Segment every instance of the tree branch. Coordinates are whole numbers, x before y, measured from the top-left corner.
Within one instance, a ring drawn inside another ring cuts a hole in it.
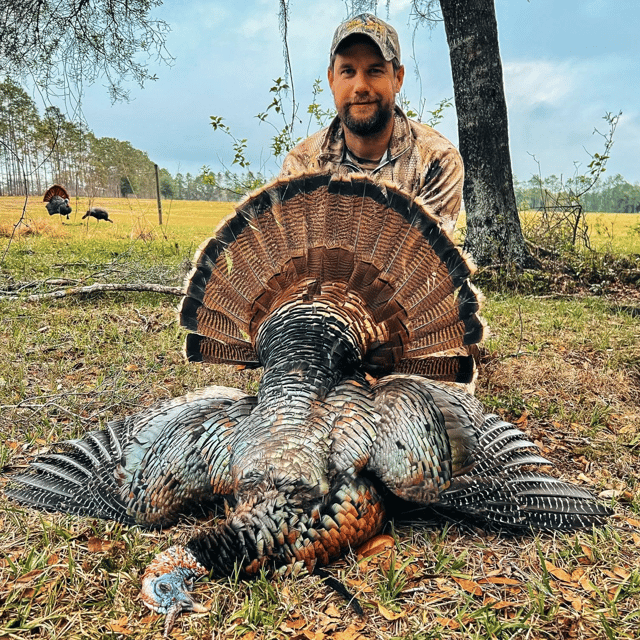
[[[13,293],[5,293],[0,295],[0,299],[13,299],[31,302],[35,302],[50,299],[56,299],[76,295],[81,295],[90,294],[98,292],[119,291],[150,292],[168,295],[180,296],[184,295],[184,291],[182,287],[177,287],[153,284],[119,283],[96,283],[91,285],[80,287],[76,287],[40,294],[34,294],[23,297]]]

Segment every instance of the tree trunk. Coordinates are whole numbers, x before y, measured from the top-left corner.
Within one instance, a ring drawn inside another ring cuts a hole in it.
[[[509,263],[520,267],[531,266],[533,262],[524,242],[515,199],[509,147],[507,110],[504,91],[494,0],[439,0],[449,47],[458,124],[460,152],[465,165],[465,177],[463,190],[467,219],[467,233],[464,248],[469,251],[478,265]]]

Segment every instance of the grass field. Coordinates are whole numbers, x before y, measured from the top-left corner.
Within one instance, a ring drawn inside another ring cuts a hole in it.
[[[155,245],[154,252],[176,252],[176,243],[179,251],[185,251],[210,235],[219,221],[234,210],[234,203],[179,201],[163,201],[163,224],[159,226],[156,200],[142,199],[104,199],[97,201],[81,198],[72,200],[73,211],[69,221],[59,216],[49,216],[42,202],[30,197],[25,210],[25,221],[28,225],[46,229],[44,236],[46,242],[56,238],[66,240],[74,238],[99,247],[103,243],[115,240],[121,245],[123,240],[139,240]],[[602,213],[588,213],[587,218],[593,249],[619,254],[640,253],[640,214]],[[24,206],[24,199],[15,197],[0,197],[0,237],[10,233],[14,224],[20,219]],[[98,222],[92,218],[82,221],[82,216],[89,206],[105,206],[115,223]],[[525,217],[525,226],[534,224],[529,212]],[[463,213],[459,218],[458,229],[465,225],[465,217]],[[28,227],[21,226],[19,232],[29,235]]]
[[[329,570],[357,595],[367,615],[359,617],[315,576],[292,579],[260,578],[250,583],[232,579],[196,585],[196,599],[211,606],[210,613],[180,617],[171,637],[315,640],[411,639],[628,639],[640,637],[640,293],[629,287],[621,294],[605,296],[510,295],[488,292],[484,313],[492,332],[481,368],[477,394],[489,409],[513,421],[540,445],[544,455],[556,464],[555,474],[591,489],[614,507],[615,515],[604,529],[570,534],[511,537],[435,521],[397,522],[372,546],[333,564]],[[158,228],[155,201],[115,200],[93,204],[107,207],[115,224],[79,220],[88,203],[75,203],[71,221],[49,218],[41,202],[28,203],[29,232],[19,231],[0,264],[0,289],[21,295],[0,298],[0,464],[18,465],[52,441],[77,436],[152,403],[211,383],[256,390],[259,372],[240,372],[231,367],[186,365],[181,356],[184,332],[175,321],[176,296],[119,292],[28,302],[24,295],[95,282],[145,282],[180,285],[195,249],[232,207],[229,203],[164,202],[164,226]],[[39,513],[0,499],[0,639],[144,639],[162,637],[162,617],[149,614],[138,599],[140,576],[156,552],[189,537],[192,525],[184,524],[163,532],[150,532],[90,519]],[[597,213],[613,228],[611,248],[627,253],[640,217]],[[21,209],[20,199],[0,198],[0,260]]]

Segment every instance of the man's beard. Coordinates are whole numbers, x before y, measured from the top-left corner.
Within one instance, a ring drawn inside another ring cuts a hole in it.
[[[382,131],[387,125],[392,116],[393,110],[384,108],[380,103],[375,112],[369,117],[365,119],[357,119],[351,115],[350,110],[351,105],[347,105],[340,114],[341,121],[346,128],[350,130],[353,134],[364,137],[376,135]]]

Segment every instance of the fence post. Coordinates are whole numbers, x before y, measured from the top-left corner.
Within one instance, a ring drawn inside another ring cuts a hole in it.
[[[162,210],[161,197],[159,180],[159,176],[158,165],[154,164],[155,171],[156,185],[157,204],[158,208],[158,213],[159,225],[162,226]]]

